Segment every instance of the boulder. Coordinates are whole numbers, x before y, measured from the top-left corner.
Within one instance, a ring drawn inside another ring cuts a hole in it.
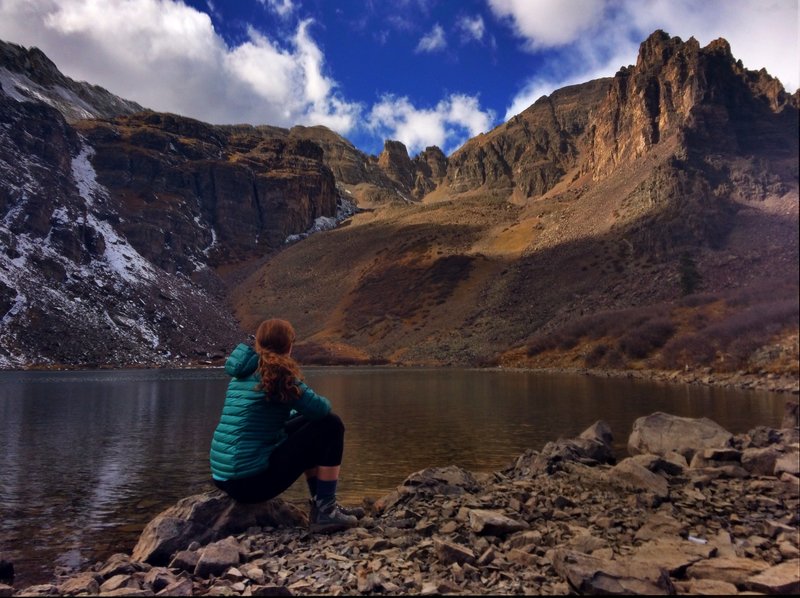
[[[634,455],[631,459],[636,463],[644,467],[654,473],[664,473],[671,476],[683,475],[688,467],[686,460],[681,454],[671,452],[664,456],[648,454]]]
[[[613,442],[613,435],[609,424],[603,420],[598,420],[579,435],[579,438],[598,441],[610,448]]]
[[[695,469],[710,467],[722,467],[732,465],[738,465],[741,463],[742,453],[736,449],[728,448],[718,449],[720,448],[708,448],[696,451],[691,459],[690,468]]]
[[[628,441],[628,450],[631,455],[650,453],[662,456],[673,450],[690,460],[698,450],[709,448],[729,448],[734,436],[718,424],[707,418],[690,418],[675,416],[661,412],[657,412],[647,416],[639,418],[633,423],[633,429]]]
[[[101,588],[98,582],[98,575],[93,572],[83,572],[69,579],[59,586],[59,593],[63,595],[70,595],[82,593],[89,594],[97,594]]]
[[[226,536],[242,532],[249,528],[262,526],[283,527],[303,526],[307,524],[307,515],[296,507],[279,498],[255,504],[238,503],[221,491],[215,490],[182,499],[149,522],[140,536],[132,554],[133,560],[165,567],[176,552],[185,549],[194,541],[202,545]]]
[[[796,476],[800,475],[800,451],[798,451],[798,444],[788,446],[786,452],[775,460],[774,475],[779,478],[783,473],[787,473]]]
[[[707,544],[698,544],[678,538],[667,538],[649,541],[635,548],[630,558],[639,562],[666,568],[673,577],[682,577],[684,572],[690,565],[713,556],[716,552],[715,548]]]
[[[782,421],[781,428],[796,428],[800,427],[800,402],[796,401],[790,401],[785,404],[784,415]]]
[[[772,476],[775,471],[776,462],[784,454],[780,447],[773,445],[762,448],[749,448],[744,450],[742,454],[741,461],[742,466],[749,472],[754,475],[763,476]]]
[[[532,461],[521,457],[515,466],[516,469],[530,468],[532,474],[547,473],[552,473],[559,470],[565,462],[577,462],[587,465],[612,464],[616,462],[611,445],[613,438],[610,428],[606,422],[599,420],[575,438],[567,439],[560,439],[547,443],[539,454],[532,455]]]
[[[719,557],[701,561],[690,566],[687,570],[688,578],[709,579],[727,582],[741,587],[749,578],[762,572],[769,568],[768,564],[762,561],[739,557]]]
[[[212,575],[219,577],[230,568],[239,565],[241,558],[241,553],[240,548],[233,538],[230,537],[208,545],[201,551],[200,556],[194,571],[194,575],[201,578],[207,578]]]
[[[673,517],[663,512],[656,512],[650,516],[638,530],[635,535],[635,539],[641,541],[647,541],[659,539],[676,539],[686,531],[687,525],[679,521]]]
[[[434,547],[438,560],[443,563],[448,565],[454,563],[462,564],[465,563],[474,563],[476,559],[475,554],[469,547],[436,537],[434,540]]]

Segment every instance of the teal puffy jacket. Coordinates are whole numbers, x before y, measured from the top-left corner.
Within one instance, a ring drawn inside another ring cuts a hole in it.
[[[331,406],[327,399],[317,394],[301,381],[296,381],[301,393],[297,400],[286,402],[268,400],[264,392],[258,389],[260,377],[257,371],[258,357],[255,351],[246,344],[239,344],[225,363],[225,372],[231,376],[220,420],[213,434],[210,453],[210,464],[213,478],[221,481],[252,476],[266,469],[271,451],[287,437],[283,426],[292,415],[300,414],[311,420],[322,418],[330,412]]]

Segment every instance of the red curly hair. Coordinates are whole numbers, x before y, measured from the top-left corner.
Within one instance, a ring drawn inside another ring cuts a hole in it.
[[[285,402],[299,398],[300,392],[295,381],[302,379],[299,364],[289,355],[296,336],[293,328],[289,322],[281,319],[270,319],[261,323],[256,333],[255,344],[255,349],[259,357],[258,369],[261,379],[258,389],[264,391],[268,399],[275,398],[280,401]]]

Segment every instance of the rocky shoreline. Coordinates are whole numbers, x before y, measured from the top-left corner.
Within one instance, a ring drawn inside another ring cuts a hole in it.
[[[755,390],[800,395],[800,376],[781,374],[765,371],[757,373],[745,372],[716,372],[708,367],[687,370],[625,369],[620,370],[565,367],[492,367],[480,369],[491,369],[503,371],[525,371],[555,374],[569,374],[611,378],[625,378],[673,384],[688,384],[747,390]],[[144,366],[140,364],[125,366],[99,366],[95,369],[149,369],[153,367],[172,369],[213,369],[222,367],[223,360],[213,361],[206,360],[174,363],[157,366]],[[79,370],[87,368],[58,365],[30,368],[30,371],[44,371]],[[396,368],[410,368],[418,366],[402,364],[365,365],[369,367]],[[349,367],[345,364],[341,365],[305,363],[306,367]]]
[[[758,427],[736,437],[708,419],[682,418],[658,412],[636,420],[627,442],[630,456],[616,463],[611,450],[612,432],[601,420],[576,438],[551,441],[540,451],[529,450],[502,471],[479,475],[454,466],[422,470],[408,477],[394,492],[364,505],[366,513],[356,528],[329,535],[310,535],[304,508],[278,499],[259,505],[238,505],[217,490],[183,499],[148,523],[131,555],[117,554],[87,570],[71,573],[46,584],[20,588],[0,584],[0,596],[89,595],[118,596],[187,595],[466,595],[600,593],[629,594],[791,594],[800,592],[800,433],[797,401],[789,401],[781,429]]]
[[[612,377],[627,378],[673,384],[687,384],[746,390],[754,390],[783,393],[798,395],[800,391],[800,377],[766,372],[757,373],[739,372],[715,372],[710,368],[706,367],[693,370],[679,371],[655,370],[651,369],[631,370],[590,369],[586,368],[548,368],[532,370],[550,373],[571,373],[599,377]]]

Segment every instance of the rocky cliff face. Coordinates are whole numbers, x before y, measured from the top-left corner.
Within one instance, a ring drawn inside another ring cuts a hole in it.
[[[151,263],[129,242],[119,225],[121,219],[107,190],[98,181],[91,161],[94,151],[54,108],[42,103],[19,102],[0,91],[0,298],[0,367],[17,367],[29,364],[119,365],[171,363],[185,359],[206,359],[224,350],[237,338],[237,330],[226,306],[183,276],[173,276]]]
[[[292,235],[304,233],[319,221],[335,221],[340,197],[332,174],[322,161],[323,150],[311,140],[289,137],[284,130],[267,127],[215,127],[184,117],[148,112],[101,89],[69,80],[40,52],[3,43],[0,49],[0,314],[0,365],[5,367],[29,364],[158,364],[220,357],[241,334],[225,302],[224,289],[212,266],[258,257],[282,245]]]
[[[607,95],[594,111],[586,138],[587,152],[581,168],[596,181],[618,175],[623,167],[650,161],[651,173],[628,198],[620,212],[634,239],[654,249],[667,250],[674,247],[704,245],[720,247],[734,224],[733,220],[742,203],[786,193],[797,179],[798,115],[795,98],[785,92],[779,82],[764,72],[747,71],[733,56],[726,40],[717,40],[702,49],[693,37],[685,42],[658,30],[642,44],[636,66],[620,70],[612,81]]]
[[[404,144],[398,141],[386,140],[382,153],[377,157],[365,154],[339,135],[322,126],[310,127],[295,126],[286,133],[289,138],[311,140],[323,149],[323,162],[331,169],[338,184],[357,200],[365,204],[379,204],[392,201],[417,201],[436,188],[444,177],[447,165],[447,159],[438,147],[432,146],[427,148],[412,160]]]
[[[146,112],[109,121],[83,121],[75,126],[94,149],[92,161],[100,184],[108,189],[110,197],[109,213],[119,217],[119,228],[144,257],[167,272],[191,272],[206,263],[217,264],[249,258],[281,245],[289,235],[303,233],[319,217],[335,217],[337,196],[333,174],[322,162],[322,149],[312,141],[291,138],[253,127],[215,127],[190,119],[171,115]]]
[[[658,144],[666,144],[672,140],[697,156],[710,152],[735,154],[782,150],[787,155],[796,155],[797,139],[789,137],[796,127],[796,98],[785,92],[779,82],[764,71],[747,71],[733,56],[727,41],[720,39],[701,49],[694,37],[685,42],[658,30],[642,43],[636,67],[621,69],[612,80],[608,94],[597,108],[589,132],[589,151],[585,167],[596,179],[608,176],[621,164],[639,159]]]
[[[544,194],[563,178],[565,174],[577,165],[584,134],[592,112],[602,100],[610,84],[609,79],[600,79],[583,84],[567,87],[541,98],[529,108],[489,133],[473,138],[449,158],[445,184],[450,192],[459,193],[481,188],[500,189],[517,192],[523,197],[534,197]]]

